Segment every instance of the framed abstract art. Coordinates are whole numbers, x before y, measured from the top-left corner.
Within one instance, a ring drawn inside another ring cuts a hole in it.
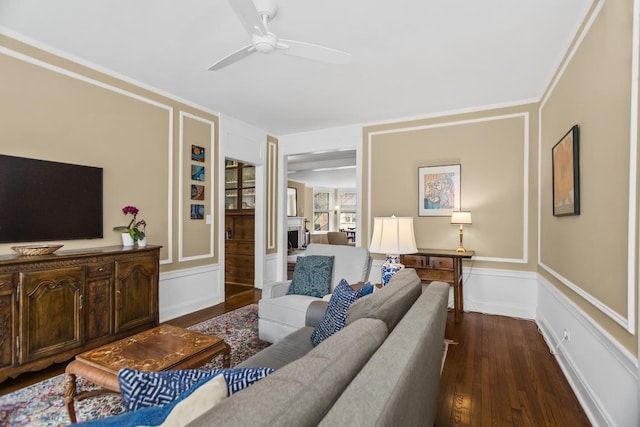
[[[460,164],[451,165],[420,167],[418,173],[419,185],[419,216],[451,216],[451,212],[460,209],[460,194],[461,168]]]
[[[557,216],[580,215],[579,167],[579,138],[578,125],[574,125],[560,140],[552,149],[552,174],[553,196],[553,215]]]

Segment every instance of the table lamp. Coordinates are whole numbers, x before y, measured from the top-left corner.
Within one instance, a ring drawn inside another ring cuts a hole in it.
[[[374,224],[371,242],[369,249],[371,253],[377,253],[386,254],[386,261],[382,266],[382,285],[385,286],[397,271],[404,267],[399,261],[399,255],[404,254],[417,253],[412,217],[393,217],[378,217],[374,218]]]
[[[472,224],[471,215],[471,211],[453,211],[451,217],[451,224],[459,224],[459,246],[456,252],[466,252],[466,250],[463,246],[463,224]]]

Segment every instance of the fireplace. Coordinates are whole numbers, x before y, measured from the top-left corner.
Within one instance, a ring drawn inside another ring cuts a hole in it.
[[[290,249],[305,248],[305,240],[304,217],[288,217],[287,222],[287,234],[288,248]]]
[[[292,228],[288,229],[288,249],[297,249],[299,246],[299,230],[296,228],[290,229]]]

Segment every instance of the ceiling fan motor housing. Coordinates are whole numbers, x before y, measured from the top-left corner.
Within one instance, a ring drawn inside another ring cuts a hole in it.
[[[276,48],[277,44],[277,38],[274,34],[270,32],[263,36],[255,34],[252,35],[252,43],[255,48],[258,52],[265,53],[269,53],[273,52]]]

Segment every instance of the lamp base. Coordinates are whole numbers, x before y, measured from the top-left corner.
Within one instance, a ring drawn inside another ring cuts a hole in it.
[[[382,280],[382,286],[386,286],[394,275],[399,271],[404,268],[403,264],[399,263],[399,255],[387,255],[386,262],[382,264],[381,274]]]
[[[461,246],[457,248],[456,251],[456,252],[461,253],[467,252],[465,251],[467,250],[463,247]]]

